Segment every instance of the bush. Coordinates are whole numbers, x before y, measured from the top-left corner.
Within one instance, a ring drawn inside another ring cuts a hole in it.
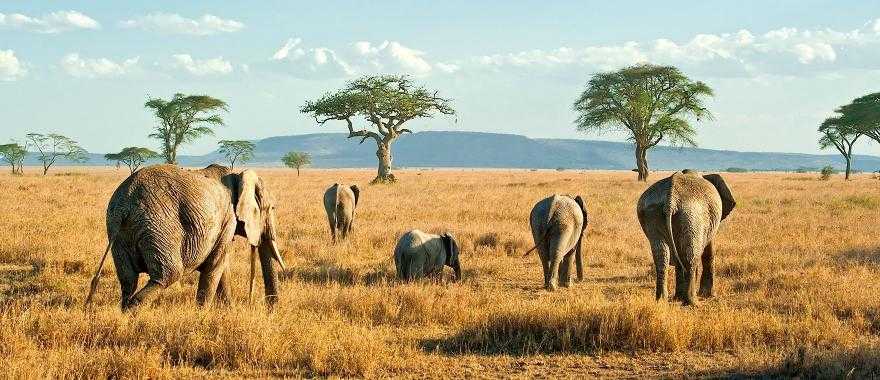
[[[820,174],[820,180],[829,180],[832,175],[836,173],[836,170],[831,166],[826,166],[821,169]]]
[[[749,169],[737,167],[730,167],[724,170],[727,172],[730,173],[745,173],[749,172]]]

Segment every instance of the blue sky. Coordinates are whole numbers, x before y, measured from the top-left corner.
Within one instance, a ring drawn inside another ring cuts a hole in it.
[[[302,103],[365,73],[404,73],[454,99],[458,117],[414,121],[412,129],[484,131],[521,134],[536,137],[624,140],[622,134],[586,135],[574,131],[571,105],[591,74],[642,62],[678,65],[688,76],[708,83],[717,93],[709,105],[716,119],[699,124],[698,144],[703,148],[818,153],[816,127],[837,106],[863,94],[880,90],[880,1],[682,1],[658,2],[426,1],[293,2],[289,1],[230,2],[226,1],[5,1],[0,6],[0,141],[20,139],[29,131],[63,133],[76,139],[91,152],[106,152],[133,145],[157,147],[147,136],[155,122],[142,105],[149,96],[169,97],[176,92],[205,93],[228,101],[227,127],[183,149],[182,154],[202,154],[215,148],[218,139],[255,139],[279,135],[344,131],[344,125],[317,126],[297,111]],[[880,144],[863,141],[856,152],[880,155]]]

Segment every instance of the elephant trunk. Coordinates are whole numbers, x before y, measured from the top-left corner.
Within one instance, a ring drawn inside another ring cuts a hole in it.
[[[264,284],[266,299],[267,304],[271,307],[277,302],[278,296],[278,275],[273,263],[277,260],[284,269],[284,265],[274,241],[266,239],[269,241],[265,241],[259,245],[258,249]]]
[[[461,271],[460,264],[458,260],[456,260],[449,266],[451,266],[454,272],[455,276],[455,280],[456,282],[461,280]]]

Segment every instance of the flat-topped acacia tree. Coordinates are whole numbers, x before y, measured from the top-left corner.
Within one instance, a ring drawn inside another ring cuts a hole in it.
[[[414,84],[409,77],[402,75],[378,75],[376,76],[365,76],[350,82],[342,90],[328,93],[316,100],[306,102],[301,108],[301,112],[313,116],[320,126],[331,120],[346,121],[349,133],[348,138],[361,137],[360,144],[371,138],[376,142],[378,148],[376,153],[379,163],[377,176],[371,183],[389,183],[397,181],[392,172],[392,163],[391,144],[404,133],[412,133],[411,129],[403,128],[403,124],[415,118],[430,118],[436,114],[453,115],[455,112],[451,106],[451,100],[439,96],[437,91],[432,91]],[[361,118],[375,130],[355,129],[356,118]]]

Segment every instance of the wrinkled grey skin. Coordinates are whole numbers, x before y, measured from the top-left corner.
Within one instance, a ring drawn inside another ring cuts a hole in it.
[[[461,280],[461,271],[459,259],[459,247],[454,237],[448,233],[439,235],[426,233],[416,229],[404,233],[399,239],[394,252],[394,259],[397,271],[397,278],[406,281],[416,280],[427,277],[438,282],[442,277],[444,265],[451,267],[455,274],[455,281]]]
[[[337,242],[337,238],[344,240],[352,232],[352,228],[355,216],[355,210],[358,203],[360,192],[358,186],[354,185],[347,187],[337,183],[328,188],[325,192],[323,200],[333,242]]]
[[[228,262],[232,239],[236,235],[245,237],[254,251],[258,251],[264,280],[267,303],[271,305],[277,301],[278,277],[272,261],[277,260],[283,265],[275,242],[276,232],[274,200],[262,180],[251,169],[235,174],[224,166],[212,165],[202,170],[188,171],[173,165],[156,165],[139,170],[126,179],[113,194],[108,205],[106,222],[112,255],[121,289],[121,307],[125,311],[149,300],[160,289],[168,287],[188,272],[196,269],[200,274],[196,299],[199,305],[210,303],[216,295],[221,301],[229,302]],[[136,293],[139,273],[148,273],[148,283]]]
[[[642,228],[651,245],[656,273],[656,300],[667,299],[666,272],[667,262],[676,267],[674,299],[682,301],[684,305],[696,304],[696,292],[697,272],[699,267],[698,258],[703,262],[699,285],[699,297],[713,297],[714,270],[713,265],[714,247],[713,240],[721,223],[735,207],[736,203],[731,191],[721,176],[716,174],[701,176],[697,171],[685,170],[652,184],[640,197],[637,208],[637,214]]]
[[[570,287],[571,268],[573,261],[576,265],[578,282],[583,280],[583,267],[581,249],[582,241],[588,221],[588,216],[585,204],[582,197],[555,194],[538,202],[533,208],[530,215],[530,225],[535,243],[535,247],[538,251],[544,274],[544,285],[547,290],[554,290],[559,286]]]

